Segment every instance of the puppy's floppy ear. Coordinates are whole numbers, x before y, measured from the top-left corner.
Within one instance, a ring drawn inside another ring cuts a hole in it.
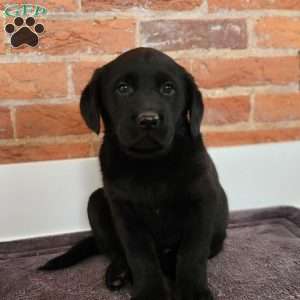
[[[81,114],[86,123],[88,127],[96,133],[99,134],[100,130],[100,116],[101,94],[101,77],[104,67],[96,69],[90,81],[84,89],[81,95],[80,102],[80,108]]]
[[[198,88],[192,75],[187,72],[185,72],[186,87],[187,89],[186,93],[187,97],[187,107],[189,119],[191,136],[194,138],[198,137],[200,134],[200,124],[202,120],[204,111],[204,107],[203,102],[202,95]]]

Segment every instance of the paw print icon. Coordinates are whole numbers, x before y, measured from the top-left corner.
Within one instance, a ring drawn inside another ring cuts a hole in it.
[[[39,23],[36,24],[35,18],[31,17],[26,18],[25,23],[23,18],[21,17],[16,17],[13,22],[14,24],[10,23],[5,26],[5,31],[10,34],[11,34],[10,41],[12,46],[14,47],[18,47],[24,44],[26,44],[29,46],[34,47],[38,44],[39,40],[39,35],[43,33],[45,29],[43,25]]]

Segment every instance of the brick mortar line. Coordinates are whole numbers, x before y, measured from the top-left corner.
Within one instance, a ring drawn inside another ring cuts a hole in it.
[[[279,121],[267,122],[263,122],[255,121],[254,119],[254,125],[255,125],[253,129],[255,130],[264,129],[273,129],[298,128],[300,129],[300,120],[288,121]]]
[[[264,129],[277,129],[294,128],[299,128],[300,130],[300,120],[288,121],[279,121],[265,122],[255,121],[254,119],[254,125],[255,125],[253,129],[255,130]]]
[[[47,18],[51,20],[55,19],[78,20],[101,18],[105,20],[109,18],[123,18],[146,17],[154,19],[172,19],[176,18],[180,19],[187,18],[199,18],[200,15],[202,20],[205,20],[214,18],[218,19],[223,18],[233,18],[264,17],[276,17],[280,16],[287,17],[300,17],[300,11],[295,10],[281,9],[235,10],[220,10],[216,12],[209,12],[206,0],[202,5],[190,10],[160,10],[142,9],[130,8],[121,10],[121,9],[113,11],[107,10],[92,12],[87,12],[82,10],[81,2],[79,0],[79,7],[76,11],[68,12],[50,11],[45,19]],[[6,20],[6,18],[0,14],[0,19]]]
[[[77,10],[78,12],[82,12],[82,5],[81,0],[77,0],[77,4],[78,8]]]
[[[221,16],[233,17],[231,16],[242,18],[254,17],[258,18],[269,17],[281,17],[279,16],[286,17],[299,17],[300,15],[300,10],[277,9],[258,9],[256,10],[224,10],[217,12],[210,12],[209,14],[210,16],[223,17]]]
[[[73,19],[73,18],[82,20],[87,19],[91,19],[100,18],[106,20],[112,18],[130,18],[141,17],[146,18],[144,17],[157,18],[166,18],[166,15],[174,17],[182,17],[182,16],[191,18],[192,17],[198,17],[200,13],[200,15],[207,15],[204,10],[202,5],[191,10],[183,10],[179,11],[173,10],[156,10],[144,9],[140,8],[140,9],[133,8],[125,9],[107,10],[90,12],[81,10],[80,12],[55,12],[55,11],[48,13],[47,18],[51,19]]]
[[[260,47],[257,47],[257,38],[255,30],[255,25],[257,21],[257,18],[247,18],[246,20],[248,32],[247,31],[248,37],[248,48],[251,49],[259,48],[260,50]]]
[[[209,14],[208,1],[209,0],[204,0],[202,4],[203,9],[205,14]]]
[[[71,98],[66,97],[64,98],[54,98],[46,99],[48,98],[42,99],[26,99],[22,100],[14,99],[4,99],[6,100],[1,99],[0,102],[0,107],[5,107],[9,106],[14,107],[19,106],[38,105],[47,105],[64,104],[79,103],[80,96],[79,95],[75,95]]]
[[[287,85],[276,85],[254,86],[232,86],[223,88],[207,89],[199,87],[204,97],[214,98],[218,99],[219,98],[241,96],[250,96],[252,92],[256,94],[283,94],[298,93],[298,83],[294,83]],[[42,99],[40,98],[19,100],[17,99],[0,99],[0,107],[16,107],[20,106],[41,105],[64,104],[79,103],[80,95],[75,94],[70,97],[68,96],[61,98],[49,98]],[[192,66],[189,67],[192,68]]]
[[[135,35],[135,47],[140,47],[141,42],[140,27],[140,22],[141,22],[140,18],[137,18],[136,20]]]
[[[39,145],[62,144],[70,144],[83,143],[92,144],[96,143],[101,142],[104,134],[100,132],[100,136],[96,136],[93,134],[71,135],[59,136],[49,136],[31,137],[12,139],[0,139],[0,146],[18,146],[27,145],[32,146]],[[288,121],[290,122],[268,123],[257,123],[254,128],[250,126],[245,122],[241,122],[233,124],[225,125],[202,125],[201,129],[203,133],[222,132],[228,132],[232,133],[241,131],[248,132],[257,132],[265,130],[277,130],[300,129],[300,121]]]
[[[231,131],[250,130],[251,128],[248,122],[238,122],[233,124],[215,125],[203,124],[201,127],[202,131],[205,132],[220,132],[227,131],[231,132]]]
[[[67,98],[71,99],[75,97],[75,90],[73,78],[73,67],[71,63],[67,63],[66,67],[67,69]]]
[[[247,122],[240,122],[232,124],[220,125],[206,125],[204,124],[200,127],[206,132],[226,132],[247,131],[251,131],[256,132],[254,131],[269,130],[291,129],[300,129],[300,121],[295,120],[297,121],[292,121],[270,122],[271,123],[263,122],[258,122],[253,124],[256,126],[252,126]]]
[[[297,83],[291,83],[293,84],[284,85],[284,86],[280,85],[250,86],[233,86],[224,88],[206,89],[200,87],[200,89],[205,96],[218,98],[218,97],[243,96],[243,95],[248,96],[250,95],[252,91],[256,94],[276,94],[295,93],[299,92]]]
[[[77,5],[77,9],[73,11],[57,11],[53,10],[48,12],[47,16],[57,15],[58,16],[67,16],[79,14],[90,15],[102,15],[109,16],[118,14],[119,15],[159,15],[163,16],[170,13],[179,14],[183,13],[187,15],[195,14],[196,16],[200,11],[204,14],[215,15],[222,15],[231,16],[232,14],[240,16],[256,15],[260,16],[262,15],[273,16],[279,14],[287,16],[298,16],[300,12],[299,10],[291,9],[282,9],[278,8],[270,9],[233,9],[219,8],[218,10],[210,11],[207,0],[204,0],[202,4],[195,7],[196,8],[185,10],[165,10],[163,9],[159,10],[143,8],[129,7],[131,8],[119,9],[117,8],[108,10],[88,11],[83,10],[81,0],[74,0]],[[1,12],[0,16],[0,20],[5,18]]]
[[[0,146],[8,146],[27,145],[37,145],[44,144],[42,145],[53,144],[64,144],[71,143],[69,144],[82,143],[88,143],[94,140],[91,134],[83,134],[81,135],[75,135],[55,136],[51,136],[29,137],[24,138],[8,139],[1,139],[0,142]]]
[[[115,58],[118,54],[100,54],[94,53],[96,54],[84,53],[75,53],[63,55],[50,55],[44,54],[40,52],[33,52],[29,54],[27,53],[17,53],[4,55],[0,55],[0,64],[3,63],[78,63],[82,62],[83,57],[87,61],[96,61],[97,59],[106,60],[111,60]]]
[[[256,17],[260,18],[267,17],[294,17],[296,18],[300,16],[300,11],[279,9],[240,10],[224,10],[216,12],[208,12],[204,4],[191,10],[183,10],[179,11],[173,10],[159,10],[141,9],[131,8],[122,10],[108,11],[110,10],[91,12],[82,11],[76,12],[55,12],[55,11],[48,13],[47,18],[51,20],[55,19],[64,20],[73,20],[100,19],[106,20],[112,18],[128,18],[143,17],[146,21],[150,19],[156,20],[159,19],[192,19],[201,17],[201,20],[229,18],[241,18]]]
[[[8,146],[29,145],[52,144],[62,144],[89,143],[96,143],[100,142],[103,137],[103,133],[100,133],[99,137],[93,134],[67,135],[63,136],[49,136],[29,137],[13,139],[0,139],[0,146]],[[258,132],[264,130],[275,130],[273,131],[284,129],[300,129],[300,121],[288,121],[290,122],[267,123],[257,123],[254,128],[250,126],[247,122],[241,122],[233,124],[223,125],[202,125],[201,129],[203,133],[214,132],[232,132],[245,131]]]
[[[256,48],[236,49],[231,49],[227,48],[221,49],[209,48],[207,49],[201,48],[194,50],[183,50],[165,51],[166,53],[175,58],[188,58],[195,59],[210,58],[229,59],[233,59],[255,57],[259,58],[272,57],[283,57],[288,56],[295,57],[297,54],[297,49],[295,48],[282,49],[270,48],[262,48],[254,47]]]
[[[252,12],[242,13],[235,11],[234,14],[229,12],[225,13],[210,13],[208,14],[201,10],[197,9],[197,10],[188,12],[182,11],[157,11],[152,13],[146,12],[139,12],[135,11],[129,12],[122,11],[114,12],[98,12],[94,13],[80,12],[60,13],[58,12],[54,13],[50,13],[46,18],[51,21],[55,20],[66,21],[73,21],[92,20],[105,21],[117,19],[134,19],[138,18],[143,19],[144,22],[150,21],[161,20],[199,20],[199,17],[201,17],[201,21],[216,20],[230,19],[231,20],[245,20],[249,18],[277,17],[298,18],[300,17],[300,12],[288,11],[283,11],[279,10],[271,13],[267,11],[265,12],[256,13]]]
[[[261,58],[292,57],[297,57],[298,48],[279,49],[273,48],[258,48],[234,49],[225,48],[223,49],[217,49],[207,48],[209,49],[198,48],[200,49],[186,50],[163,51],[167,54],[175,59],[207,59],[216,58],[221,60],[226,59],[255,58]],[[108,62],[114,59],[119,54],[105,54],[101,55],[97,54],[81,53],[79,57],[78,54],[62,55],[44,55],[37,52],[29,55],[20,53],[18,54],[0,55],[0,64],[11,64],[26,63],[31,64],[38,63],[78,63],[103,61]]]
[[[205,88],[202,88],[200,84],[199,86],[200,90],[204,93],[205,96],[216,97],[226,95],[230,96],[237,95],[250,95],[253,89],[255,93],[277,94],[292,93],[298,93],[297,86],[298,85],[297,80],[293,82],[291,82],[288,84],[277,85],[265,84],[260,84],[244,86],[233,86],[217,87],[209,89]]]
[[[52,136],[48,136],[32,137],[12,139],[4,139],[0,140],[0,146],[2,145],[6,146],[13,145],[23,145],[56,144],[81,143],[90,143],[92,144],[100,142],[103,134],[99,134],[101,135],[95,138],[90,138],[89,135],[75,135],[57,136],[59,137]],[[257,132],[265,130],[277,130],[300,129],[300,121],[294,121],[294,122],[288,121],[290,122],[266,123],[257,123],[254,127],[250,125],[246,122],[241,122],[233,124],[223,125],[202,125],[202,130],[204,133],[209,132],[231,132],[246,131]]]

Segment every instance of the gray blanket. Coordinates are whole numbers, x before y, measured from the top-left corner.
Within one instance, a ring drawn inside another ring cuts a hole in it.
[[[300,299],[300,210],[290,207],[278,207],[265,209],[236,212],[232,213],[225,247],[223,252],[209,262],[209,284],[217,300],[277,300]],[[36,268],[51,258],[63,252],[79,239],[90,233],[82,233],[10,242],[0,243],[0,300],[34,299],[49,300],[68,300],[98,300],[102,299],[113,300],[129,299],[130,287],[125,288],[120,292],[110,292],[104,286],[103,275],[108,262],[104,256],[96,256],[68,269],[52,272],[37,272]]]

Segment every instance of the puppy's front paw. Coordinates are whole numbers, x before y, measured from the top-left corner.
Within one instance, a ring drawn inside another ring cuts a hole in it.
[[[111,263],[108,267],[106,271],[105,278],[105,280],[107,288],[113,291],[121,289],[127,282],[131,280],[131,276],[130,271],[127,265],[124,261],[120,260],[115,260],[115,261]]]

